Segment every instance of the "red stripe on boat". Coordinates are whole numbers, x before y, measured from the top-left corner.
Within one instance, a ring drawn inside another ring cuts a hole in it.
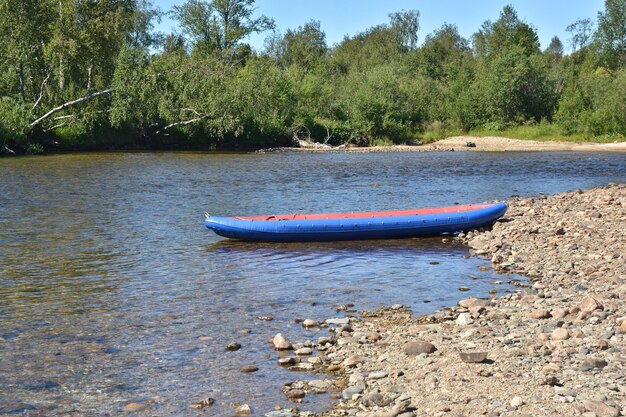
[[[281,220],[309,220],[330,219],[353,218],[368,218],[404,216],[464,212],[490,207],[493,204],[484,204],[480,205],[472,204],[470,205],[458,205],[446,207],[417,209],[370,212],[339,213],[317,214],[288,214],[265,216],[252,216],[234,217],[234,219],[241,220],[276,221]]]

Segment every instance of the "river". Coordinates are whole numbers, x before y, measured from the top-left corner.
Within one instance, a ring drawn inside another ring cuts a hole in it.
[[[295,320],[337,318],[340,305],[353,304],[358,311],[401,302],[419,313],[430,312],[470,295],[485,296],[491,288],[500,293],[513,290],[506,282],[521,278],[495,274],[486,260],[470,257],[466,247],[437,239],[299,244],[240,243],[227,241],[207,231],[202,224],[204,211],[216,215],[244,215],[303,212],[382,210],[483,202],[517,195],[541,195],[626,181],[626,159],[623,154],[585,153],[270,153],[99,153],[6,158],[0,160],[0,412],[50,416],[73,415],[105,416],[118,414],[130,402],[146,406],[138,415],[199,415],[187,406],[206,397],[216,398],[211,415],[232,415],[234,404],[248,403],[259,416],[277,406],[292,406],[278,390],[285,382],[308,377],[279,368],[268,340],[279,331],[295,342],[327,335],[326,329],[304,330]],[[300,409],[323,410],[332,402],[328,395],[307,396]],[[229,353],[224,349],[229,342],[241,343],[241,350]],[[254,363],[260,371],[242,374],[240,367]],[[273,321],[259,320],[258,316],[273,316]]]

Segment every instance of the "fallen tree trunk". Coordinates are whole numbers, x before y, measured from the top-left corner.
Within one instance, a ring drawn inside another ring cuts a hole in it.
[[[87,96],[74,100],[65,103],[59,106],[52,109],[45,114],[34,121],[30,125],[31,129],[47,119],[54,114],[67,108],[84,102],[89,101],[100,96],[106,95],[111,93],[113,89],[107,89],[97,92],[88,94]]]
[[[171,128],[180,126],[184,126],[195,123],[202,120],[207,118],[209,116],[203,116],[189,120],[172,123],[164,127],[156,132],[155,135],[158,135]]]

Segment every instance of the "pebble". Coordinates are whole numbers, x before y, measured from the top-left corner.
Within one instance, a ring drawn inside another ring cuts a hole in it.
[[[343,390],[341,395],[344,400],[349,400],[353,398],[353,396],[362,393],[365,388],[363,385],[359,384],[355,385],[353,385]]]
[[[300,360],[294,357],[284,357],[278,359],[278,364],[281,366],[287,366],[296,364],[296,363]]]
[[[368,394],[363,397],[362,402],[365,406],[370,407],[375,407],[373,406],[381,407],[385,407],[391,404],[392,400],[389,396],[382,394],[378,392],[373,392]]]
[[[189,408],[198,409],[203,409],[207,408],[211,406],[215,403],[215,399],[211,398],[208,397],[201,400],[190,405]]]
[[[316,321],[309,319],[305,319],[302,323],[303,327],[306,328],[311,328],[319,326],[319,323]]]
[[[456,320],[456,324],[460,326],[466,326],[472,324],[474,321],[469,313],[460,313]]]
[[[551,317],[551,313],[546,309],[544,308],[540,308],[534,310],[529,313],[529,317],[536,319],[546,319]]]
[[[488,356],[488,352],[459,352],[459,355],[462,361],[466,363],[480,363],[486,360],[487,356]]]
[[[383,370],[378,371],[371,372],[368,374],[368,378],[371,379],[380,379],[384,378],[388,376],[388,372]]]
[[[238,415],[245,416],[251,415],[252,413],[251,407],[247,404],[242,404],[235,409],[235,413]]]
[[[551,337],[552,340],[558,340],[560,341],[569,339],[569,333],[568,329],[564,328],[557,328],[552,332]]]
[[[295,354],[298,356],[306,356],[311,355],[313,351],[312,349],[307,347],[303,347],[294,351],[294,355]]]
[[[277,333],[272,340],[273,345],[276,350],[288,350],[292,349],[292,345],[281,333]]]
[[[596,414],[599,417],[619,417],[620,412],[617,408],[607,405],[600,401],[590,400],[583,401],[583,405],[585,409]]]
[[[291,371],[306,372],[311,371],[314,369],[314,365],[310,363],[296,363],[298,364],[288,367],[287,369]]]
[[[486,307],[490,304],[488,300],[480,299],[474,297],[470,297],[470,298],[462,300],[458,302],[459,306],[466,308],[477,307]]]
[[[277,410],[266,413],[264,416],[267,417],[295,417],[294,413],[289,410]]]
[[[246,373],[250,373],[258,371],[258,367],[254,365],[246,365],[240,369],[241,372]]]
[[[381,340],[382,338],[383,337],[379,334],[381,333],[373,332],[371,332],[366,335],[367,339],[375,342]]]
[[[524,402],[521,397],[517,396],[514,396],[510,401],[510,406],[513,408],[517,408],[524,404]]]
[[[226,350],[231,351],[236,351],[240,349],[241,347],[242,346],[238,343],[235,342],[231,343],[226,346]]]
[[[583,360],[583,361],[580,366],[580,370],[586,371],[594,369],[601,369],[607,366],[607,361],[603,359],[595,358],[590,358]]]
[[[352,367],[366,362],[367,358],[364,357],[359,355],[353,355],[349,357],[344,361],[344,366],[348,367]]]
[[[123,411],[128,412],[136,412],[141,411],[147,408],[147,404],[143,403],[132,402],[127,404],[123,407]]]
[[[318,391],[325,391],[331,388],[332,386],[332,381],[328,380],[310,380],[312,381],[308,381],[309,386],[314,389]]]
[[[404,348],[404,352],[409,356],[415,356],[421,354],[429,354],[433,353],[437,350],[435,346],[431,343],[423,341],[412,341],[414,342],[409,342],[405,344]]]
[[[579,311],[585,314],[589,314],[597,310],[602,310],[603,306],[601,302],[596,298],[592,296],[588,295],[582,299],[578,306]]]
[[[327,319],[325,322],[330,325],[346,325],[350,323],[350,319],[348,318],[335,318],[331,319]]]
[[[305,392],[301,390],[293,389],[295,390],[287,390],[285,394],[289,400],[300,400],[306,396]]]

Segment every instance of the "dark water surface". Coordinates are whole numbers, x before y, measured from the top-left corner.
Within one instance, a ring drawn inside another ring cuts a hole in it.
[[[203,214],[230,215],[395,209],[469,203],[508,198],[511,194],[530,195],[559,192],[626,181],[626,159],[623,154],[529,153],[217,154],[191,153],[100,153],[0,159],[0,413],[58,416],[74,412],[92,416],[115,415],[129,402],[150,402],[149,407],[138,415],[199,415],[187,405],[208,396],[218,400],[209,415],[232,415],[232,404],[248,402],[259,415],[277,405],[288,406],[278,389],[286,382],[309,376],[280,369],[267,339],[280,330],[295,342],[327,335],[326,330],[303,331],[294,318],[323,319],[336,316],[340,304],[353,303],[358,310],[373,310],[383,304],[403,303],[418,312],[429,312],[472,294],[484,297],[489,289],[508,290],[509,286],[494,286],[489,282],[513,278],[478,269],[489,262],[467,256],[467,248],[438,239],[314,244],[248,244],[224,241],[202,228]],[[300,408],[320,411],[331,402],[327,396],[308,396]],[[242,374],[238,369],[252,363],[260,368],[255,374]],[[225,346],[234,340],[243,346],[239,352],[225,352]],[[270,323],[256,318],[264,314],[275,317]],[[469,292],[458,292],[460,286],[472,288]]]

